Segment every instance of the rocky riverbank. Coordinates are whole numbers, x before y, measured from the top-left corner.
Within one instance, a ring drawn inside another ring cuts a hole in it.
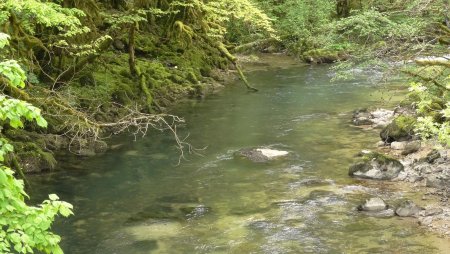
[[[421,193],[422,197],[417,203],[407,199],[402,203],[395,206],[387,203],[379,197],[373,197],[357,208],[359,210],[372,216],[390,216],[411,217],[416,219],[418,224],[445,237],[450,237],[450,207],[448,200],[450,193],[450,150],[432,141],[423,141],[415,134],[413,129],[414,119],[412,110],[403,108],[397,108],[393,110],[379,109],[373,110],[361,109],[354,112],[352,122],[356,126],[365,129],[379,128],[381,140],[371,149],[365,150],[358,154],[356,161],[349,169],[349,175],[356,178],[367,179],[371,181],[383,181],[406,182],[411,189]]]

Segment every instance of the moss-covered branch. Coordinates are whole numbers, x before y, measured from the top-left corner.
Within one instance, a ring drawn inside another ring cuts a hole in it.
[[[450,89],[445,86],[445,85],[441,83],[437,80],[433,78],[424,76],[419,74],[419,73],[408,70],[402,70],[402,72],[411,76],[419,79],[426,82],[430,82],[441,89],[448,91],[450,91]]]
[[[428,66],[443,66],[449,68],[450,68],[450,59],[440,58],[424,58],[422,59],[418,59],[414,61],[419,65]]]
[[[248,90],[253,91],[258,91],[258,89],[250,85],[246,77],[242,71],[242,70],[237,62],[237,58],[228,51],[228,50],[222,42],[218,42],[217,44],[216,42],[217,48],[221,53],[225,57],[234,65],[237,70],[240,77],[244,83]]]

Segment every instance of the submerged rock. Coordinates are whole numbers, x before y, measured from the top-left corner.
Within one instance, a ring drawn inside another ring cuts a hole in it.
[[[259,230],[266,231],[277,227],[277,225],[276,224],[271,222],[267,220],[256,220],[250,222],[246,225],[247,227],[253,230]]]
[[[105,141],[97,140],[90,140],[84,139],[86,140],[79,140],[75,142],[72,149],[77,155],[85,157],[92,157],[101,154],[105,153],[108,149],[108,145]]]
[[[420,207],[412,201],[408,200],[406,200],[397,208],[395,212],[396,214],[397,215],[401,217],[418,217],[420,212],[425,209],[421,207]]]
[[[423,217],[433,216],[438,215],[443,213],[443,209],[441,208],[428,208],[430,209],[423,210],[419,212],[419,215]]]
[[[310,179],[305,179],[298,182],[300,185],[305,186],[310,186],[308,187],[315,186],[321,186],[334,184],[332,180],[319,179],[315,178],[308,178]]]
[[[184,213],[182,214],[185,214],[186,218],[191,219],[202,217],[207,214],[210,210],[210,208],[203,205],[196,205],[198,206],[184,207],[180,208],[180,211]]]
[[[394,111],[390,110],[382,109],[378,109],[374,111],[370,112],[366,109],[359,109],[354,112],[352,121],[354,125],[358,126],[365,125],[371,125],[374,127],[383,127],[389,124],[392,120],[394,116]]]
[[[175,203],[171,204],[154,204],[149,206],[145,208],[141,211],[129,217],[127,221],[128,223],[149,221],[158,220],[166,220],[177,221],[198,218],[203,216],[210,212],[211,208],[201,204],[180,204]]]
[[[353,114],[353,121],[352,119],[353,124],[357,126],[366,125],[371,125],[372,123],[371,116],[367,109],[357,109]]]
[[[266,162],[287,156],[290,152],[285,151],[263,148],[244,148],[234,153],[235,157],[241,158],[245,158],[253,162],[257,162],[261,163]]]
[[[395,159],[379,153],[371,152],[372,153],[364,154],[359,161],[350,166],[349,171],[349,175],[353,177],[369,179],[380,180],[391,180],[397,177],[401,171],[405,170],[403,166],[399,161]]]
[[[379,211],[361,211],[364,215],[372,217],[383,218],[394,217],[395,215],[395,211],[391,208],[387,208],[387,209]]]

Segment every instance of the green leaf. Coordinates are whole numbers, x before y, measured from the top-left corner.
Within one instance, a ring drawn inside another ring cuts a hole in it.
[[[5,46],[9,44],[9,40],[10,36],[6,34],[2,33],[0,33],[0,49],[4,48]]]
[[[55,194],[50,194],[49,197],[50,200],[53,201],[59,200],[59,197]]]
[[[10,119],[9,125],[13,128],[18,129],[16,128],[21,128],[23,127],[23,123],[19,120],[21,119],[15,118],[11,118],[13,119]]]
[[[69,208],[65,206],[61,206],[59,210],[59,211],[62,216],[67,217],[73,214],[73,212]]]
[[[47,121],[42,117],[40,116],[36,118],[36,122],[38,125],[39,126],[45,128],[47,127]]]

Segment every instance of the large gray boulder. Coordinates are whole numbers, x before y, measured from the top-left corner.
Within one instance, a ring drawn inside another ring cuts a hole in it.
[[[377,197],[366,200],[364,204],[358,206],[357,209],[361,212],[368,216],[374,217],[378,217],[382,218],[391,217],[395,215],[395,211],[386,204],[381,198]]]
[[[397,177],[404,168],[401,162],[395,159],[379,153],[373,152],[365,154],[356,162],[350,166],[349,171],[349,175],[353,177],[359,178],[379,180],[391,180]]]
[[[363,211],[381,211],[386,210],[388,206],[387,205],[381,198],[375,197],[376,198],[372,198],[365,201],[365,203],[359,206],[358,205],[358,210]]]
[[[397,208],[395,212],[398,216],[403,217],[418,217],[421,211],[425,209],[421,207],[420,207],[412,201],[408,200],[406,200]]]
[[[284,157],[286,157],[289,153],[290,152],[278,150],[266,148],[244,148],[234,153],[234,156],[238,158],[242,158],[247,159],[253,162],[260,163],[268,162],[274,160]]]
[[[421,142],[418,140],[414,140],[416,141],[400,141],[402,142],[396,141],[392,142],[390,146],[392,150],[400,150],[402,155],[407,155],[418,151],[421,147]]]

